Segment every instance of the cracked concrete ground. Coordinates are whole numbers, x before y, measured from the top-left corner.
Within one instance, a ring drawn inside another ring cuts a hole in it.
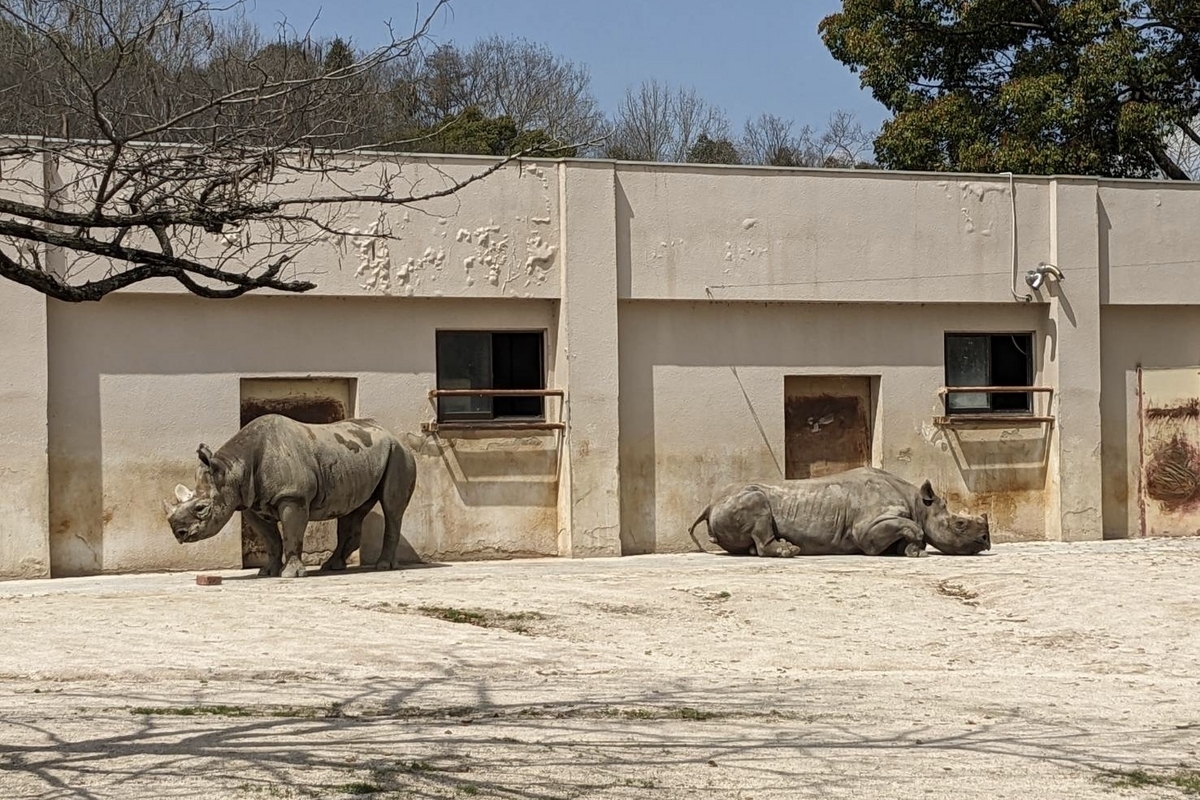
[[[1182,797],[1200,770],[1200,539],[1072,544],[1007,544],[982,557],[754,559],[702,554],[458,564],[378,574],[358,571],[286,581],[228,572],[221,587],[196,586],[193,572],[0,583],[0,798],[504,797],[509,798],[757,798]]]

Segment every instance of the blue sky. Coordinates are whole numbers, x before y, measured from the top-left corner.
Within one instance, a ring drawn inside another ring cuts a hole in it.
[[[558,0],[453,0],[450,11],[439,14],[431,32],[436,42],[467,44],[494,33],[544,43],[558,54],[589,67],[594,92],[605,112],[611,112],[627,87],[651,76],[678,85],[692,86],[710,102],[724,108],[737,132],[746,117],[767,112],[818,126],[838,107],[854,111],[866,127],[876,127],[889,115],[858,83],[858,78],[829,55],[816,30],[821,18],[841,7],[839,0],[608,0],[604,3]],[[371,46],[383,40],[382,23],[390,19],[399,30],[411,30],[418,4],[408,0],[247,0],[247,14],[260,25],[272,25],[284,18],[302,30],[319,14],[313,30],[318,37],[336,34],[351,37],[358,46]]]

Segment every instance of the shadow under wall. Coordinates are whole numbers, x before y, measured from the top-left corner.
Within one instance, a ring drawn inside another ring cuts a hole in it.
[[[1098,269],[1099,301],[1102,306],[1110,303],[1110,240],[1112,225],[1101,196],[1098,192],[1097,199],[1098,237]]]
[[[56,577],[99,573],[105,570],[103,540],[106,524],[101,381],[104,375],[133,376],[324,374],[349,376],[381,372],[403,374],[434,372],[432,327],[427,348],[414,334],[425,335],[425,321],[409,332],[385,307],[396,303],[386,298],[241,298],[213,303],[186,296],[133,295],[108,297],[101,304],[75,305],[48,299],[48,437],[51,574]],[[447,307],[446,313],[462,313],[458,301],[421,300],[424,309]],[[357,347],[346,343],[402,341],[406,334],[414,347]],[[372,514],[363,536],[379,542],[381,518]],[[237,425],[239,410],[236,404],[226,410],[232,424]],[[180,463],[194,460],[194,450],[179,453]],[[200,442],[208,437],[201,430],[186,437]],[[400,551],[405,558],[415,555],[406,541]],[[477,314],[489,301],[470,301]],[[146,488],[158,497],[165,489],[153,485]],[[251,347],[246,340],[248,325],[255,336]],[[148,419],[147,430],[159,424]]]
[[[1098,237],[1098,278],[1101,309],[1100,339],[1101,367],[1100,383],[1102,498],[1103,539],[1123,539],[1135,535],[1136,531],[1130,529],[1129,502],[1136,502],[1136,486],[1131,489],[1129,477],[1129,451],[1127,440],[1129,425],[1137,425],[1137,408],[1130,409],[1127,400],[1127,369],[1137,366],[1122,364],[1120,358],[1113,359],[1109,351],[1124,346],[1124,341],[1113,339],[1105,318],[1110,319],[1110,243],[1112,224],[1100,193],[1097,198]]]
[[[615,180],[615,209],[617,286],[618,298],[629,298],[632,293],[632,221],[635,215],[618,174]]]
[[[1046,484],[1050,453],[1051,429],[1048,425],[1032,423],[1019,427],[1010,421],[990,425],[979,423],[965,429],[948,428],[945,434],[958,470],[968,491],[974,495],[993,495],[1014,492],[1044,491]]]
[[[672,401],[702,406],[710,401],[708,382],[700,378],[686,386],[656,386],[657,367],[721,369],[722,386],[731,366],[740,372],[755,369],[778,370],[778,399],[782,403],[784,375],[798,369],[801,374],[881,374],[893,368],[940,368],[943,356],[942,325],[925,322],[929,313],[924,307],[863,309],[834,305],[765,304],[758,302],[623,300],[618,310],[620,387],[619,417],[621,536],[622,554],[655,553],[662,542],[693,547],[685,531],[724,475],[731,480],[763,478],[763,474],[739,475],[735,465],[709,463],[714,442],[724,444],[720,430],[695,430],[692,441],[671,442],[671,453],[663,453],[656,423],[656,400],[668,415]],[[874,327],[859,324],[858,316],[847,319],[846,314],[882,316],[890,336],[882,343]],[[678,530],[661,530],[663,509],[670,509],[670,524],[683,526]],[[756,437],[753,446],[763,448],[763,465],[772,464],[768,446]],[[670,505],[676,498],[687,501],[686,511]],[[739,398],[739,413],[754,414]],[[703,542],[707,534],[702,525],[695,534]],[[694,485],[701,478],[713,485]],[[710,424],[720,426],[724,421],[714,418]],[[669,462],[661,476],[657,468]]]
[[[55,578],[95,574],[103,571],[103,456],[99,375],[100,365],[88,357],[84,362],[89,367],[78,370],[80,360],[76,338],[65,332],[62,322],[65,316],[78,311],[78,306],[47,298],[48,420],[48,484],[50,575]]]
[[[618,333],[618,358],[621,388],[619,406],[620,518],[621,555],[655,553],[657,540],[656,499],[657,477],[654,414],[654,387],[653,362],[637,356],[647,344]],[[635,214],[618,174],[615,181],[615,210],[617,286],[619,302],[632,295],[632,224]],[[619,328],[624,310],[618,307]]]
[[[618,342],[620,379],[619,418],[620,509],[620,542],[622,555],[655,553],[657,538],[657,513],[656,506],[657,478],[653,360],[637,357],[634,351],[642,349],[642,345],[629,341],[630,337],[619,335]]]

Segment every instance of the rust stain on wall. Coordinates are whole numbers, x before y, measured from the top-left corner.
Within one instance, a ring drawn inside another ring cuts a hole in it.
[[[1200,399],[1194,398],[1184,403],[1165,407],[1150,407],[1146,413],[1148,419],[1195,419],[1200,418]]]
[[[1139,490],[1140,534],[1155,536],[1200,536],[1200,381],[1192,369],[1161,369],[1146,370],[1138,367],[1139,440],[1140,450]]]
[[[277,414],[310,424],[325,424],[346,419],[346,408],[339,399],[325,397],[292,397],[279,399],[266,399],[246,398],[241,403],[240,424],[244,426],[254,419],[269,414]]]
[[[786,479],[803,479],[836,473],[871,464],[871,431],[869,418],[871,387],[869,376],[820,376],[786,376],[784,382],[785,473]]]
[[[1200,452],[1184,433],[1175,433],[1168,440],[1160,442],[1152,451],[1146,470],[1146,492],[1149,497],[1162,503],[1170,510],[1178,510],[1200,498]]]

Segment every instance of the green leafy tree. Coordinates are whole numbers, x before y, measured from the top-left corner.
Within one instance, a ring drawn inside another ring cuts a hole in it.
[[[549,135],[540,130],[521,130],[510,116],[487,117],[478,106],[469,106],[460,113],[429,129],[419,132],[416,137],[423,151],[446,153],[504,156],[522,152],[545,150],[559,157],[574,157],[574,149],[553,141]]]
[[[1200,144],[1191,122],[1200,111],[1200,2],[1188,0],[845,0],[842,10],[823,19],[820,32],[833,56],[860,74],[862,83],[894,114],[875,141],[876,157],[887,168],[1140,176],[1160,174],[1175,179],[1190,179],[1166,145],[1174,134]]]

